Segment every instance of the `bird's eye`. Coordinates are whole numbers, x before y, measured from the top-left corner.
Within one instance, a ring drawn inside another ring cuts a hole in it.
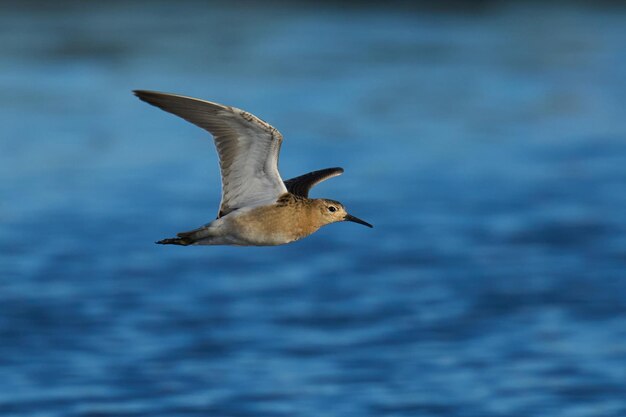
[[[328,209],[330,212],[335,212],[337,210],[336,207],[332,206],[329,206]]]

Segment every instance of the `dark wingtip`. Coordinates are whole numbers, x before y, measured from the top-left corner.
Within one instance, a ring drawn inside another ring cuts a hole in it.
[[[152,97],[156,97],[159,93],[154,91],[144,90],[132,90],[132,93],[137,97],[142,100],[146,101],[147,98]]]
[[[156,91],[146,90],[132,90],[132,93],[141,100],[146,102],[150,104],[155,104],[154,102],[158,100],[159,98],[163,99],[163,97],[167,95],[167,94]]]
[[[145,102],[151,103],[147,100],[148,95],[149,97],[149,92],[142,90],[133,90],[132,92],[136,97]]]
[[[334,177],[343,173],[344,169],[340,167],[334,167],[313,171],[284,181],[285,186],[290,193],[304,197],[308,197],[310,189],[317,184],[330,178]]]
[[[332,168],[328,168],[317,171],[315,172],[331,172],[334,174],[339,175],[345,172],[344,168],[340,167],[330,167]]]

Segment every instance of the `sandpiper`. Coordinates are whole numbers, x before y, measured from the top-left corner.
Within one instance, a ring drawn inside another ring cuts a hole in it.
[[[329,168],[316,171],[283,181],[278,170],[279,153],[283,137],[277,129],[251,114],[240,109],[190,97],[151,91],[137,90],[133,93],[142,100],[180,117],[210,132],[217,148],[222,179],[222,196],[217,218],[208,224],[190,231],[178,233],[176,237],[161,240],[155,243],[182,245],[220,245],[265,246],[286,244],[310,235],[323,226],[334,222],[349,221],[372,227],[372,225],[347,213],[345,207],[337,201],[326,199],[308,199],[309,190],[318,183],[343,173],[343,168]]]

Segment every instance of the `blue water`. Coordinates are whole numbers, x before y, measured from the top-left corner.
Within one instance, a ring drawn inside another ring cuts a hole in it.
[[[43,2],[3,3],[0,21],[0,416],[445,416],[622,417],[626,415],[626,93],[626,9],[605,3],[594,7],[563,2],[552,5],[480,2],[454,8],[396,6],[387,8],[308,3],[304,6],[146,2]],[[373,230],[354,224],[334,224],[299,242],[282,247],[256,248],[158,246],[153,242],[212,220],[219,204],[219,179],[214,148],[205,132],[132,97],[130,89],[153,89],[197,96],[246,109],[278,127],[285,136],[280,166],[285,178],[323,167],[344,166],[345,174],[317,186],[312,194],[343,201],[352,213],[376,225]]]

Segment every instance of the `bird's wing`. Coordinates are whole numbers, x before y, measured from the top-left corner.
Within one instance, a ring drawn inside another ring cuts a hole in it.
[[[146,102],[178,116],[208,131],[213,135],[219,158],[222,180],[222,195],[218,218],[236,209],[249,206],[268,204],[276,201],[277,197],[287,192],[278,170],[278,158],[283,137],[275,128],[251,114],[239,109],[185,96],[149,91],[134,91],[135,95]]]
[[[340,175],[344,172],[343,168],[336,167],[334,168],[329,168],[315,171],[284,181],[285,186],[290,193],[308,198],[308,194],[311,188],[317,184],[330,178]]]

